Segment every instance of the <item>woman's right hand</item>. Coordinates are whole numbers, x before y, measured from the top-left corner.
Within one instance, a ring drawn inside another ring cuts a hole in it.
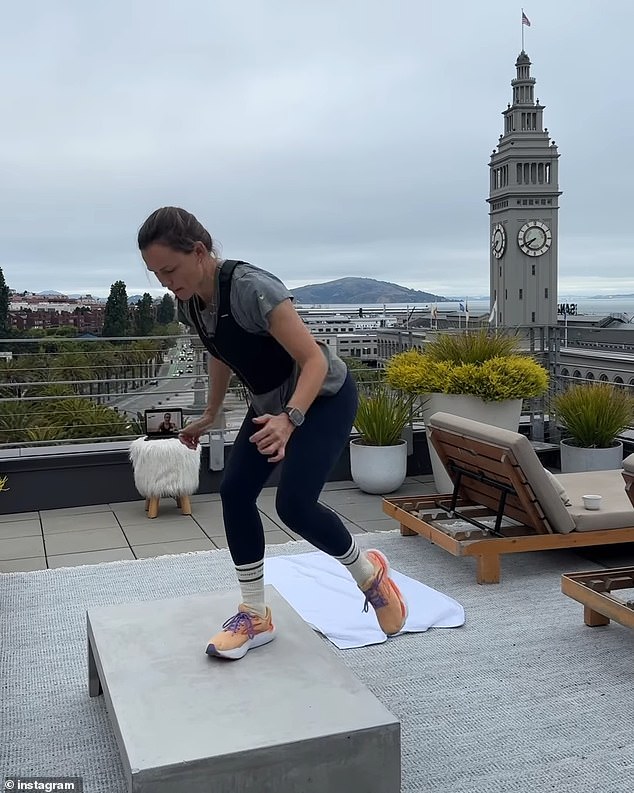
[[[205,412],[200,418],[186,425],[179,433],[178,438],[185,446],[191,449],[196,449],[200,440],[200,436],[208,432],[215,420],[215,416]]]

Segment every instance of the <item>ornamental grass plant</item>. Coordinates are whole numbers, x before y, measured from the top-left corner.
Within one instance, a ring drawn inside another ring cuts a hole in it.
[[[414,397],[406,396],[389,388],[385,383],[381,382],[365,387],[360,391],[358,408],[354,426],[361,436],[360,440],[363,445],[376,446],[393,446],[397,444],[401,437],[404,428],[410,420],[412,404]]]
[[[618,435],[631,425],[634,419],[634,400],[625,389],[606,383],[583,383],[569,386],[564,392],[556,396],[553,402],[557,419],[565,429],[565,441],[570,445],[585,448],[608,448],[613,446]]]
[[[518,337],[490,332],[484,329],[474,332],[453,334],[442,334],[436,339],[426,344],[424,352],[410,350],[395,355],[386,363],[386,382],[393,388],[415,395],[434,393],[473,395],[487,402],[534,398],[544,394],[548,386],[548,375],[546,369],[520,350]]]

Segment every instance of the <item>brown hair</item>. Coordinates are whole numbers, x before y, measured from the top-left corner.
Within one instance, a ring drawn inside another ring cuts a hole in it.
[[[194,215],[179,207],[164,207],[156,210],[148,217],[141,227],[138,233],[138,244],[140,251],[144,250],[154,243],[165,245],[175,250],[187,253],[192,251],[196,242],[202,242],[210,253],[215,253],[214,243],[209,233],[197,219]]]

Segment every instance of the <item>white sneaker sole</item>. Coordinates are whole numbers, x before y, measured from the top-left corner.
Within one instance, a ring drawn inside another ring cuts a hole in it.
[[[276,631],[273,627],[272,630],[263,632],[254,636],[253,639],[249,639],[240,647],[230,650],[219,650],[211,642],[206,649],[206,654],[213,657],[217,657],[232,660],[240,660],[250,650],[264,645],[270,642],[275,638]]]

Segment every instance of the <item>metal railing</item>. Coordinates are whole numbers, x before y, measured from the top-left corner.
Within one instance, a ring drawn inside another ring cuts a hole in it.
[[[188,334],[143,337],[89,338],[46,336],[35,338],[11,338],[0,341],[0,451],[73,444],[127,442],[144,433],[143,416],[146,409],[168,407],[178,396],[184,407],[193,409],[206,403],[207,377],[202,351]]]

